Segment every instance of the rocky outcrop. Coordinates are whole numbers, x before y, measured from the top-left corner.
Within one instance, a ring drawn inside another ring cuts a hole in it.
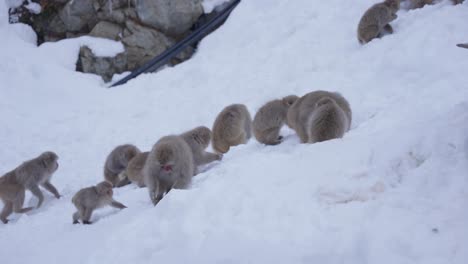
[[[189,33],[194,24],[198,21],[203,12],[201,0],[31,0],[39,7],[37,12],[32,12],[29,1],[24,1],[23,5],[10,10],[10,22],[21,22],[31,25],[37,34],[39,44],[46,41],[53,41],[85,35],[121,41],[124,46],[124,52],[119,54],[115,57],[97,57],[89,48],[85,47],[80,48],[77,70],[100,75],[105,81],[109,81],[114,73],[119,73],[133,70],[141,66],[173,45],[181,38]],[[190,58],[194,51],[194,47],[189,47],[170,63],[176,64]]]
[[[138,16],[142,23],[153,27],[171,36],[177,36],[186,32],[197,20],[203,13],[203,9],[201,4],[201,0],[137,0],[136,8]]]
[[[98,22],[96,13],[95,9],[93,5],[94,0],[72,0],[67,2],[63,8],[59,12],[59,18],[63,23],[67,32],[89,32]]]
[[[125,53],[121,53],[114,57],[101,57],[95,56],[90,48],[85,46],[80,48],[79,57],[77,64],[77,70],[86,73],[93,73],[101,76],[105,82],[110,81],[114,73],[121,73],[127,71],[127,57]]]
[[[118,24],[106,21],[101,21],[95,26],[89,34],[89,35],[95,37],[99,37],[114,40],[120,40],[123,31],[123,27]]]

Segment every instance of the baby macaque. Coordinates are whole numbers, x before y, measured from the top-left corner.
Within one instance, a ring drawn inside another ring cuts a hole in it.
[[[276,145],[282,142],[283,137],[279,135],[280,129],[285,124],[287,112],[290,107],[299,97],[294,95],[290,95],[278,100],[274,100],[267,103],[259,109],[254,118],[253,123],[253,131],[255,136],[258,141],[264,144],[269,145]]]
[[[109,205],[116,208],[123,209],[127,207],[121,203],[114,200],[113,197],[113,187],[111,183],[107,181],[103,181],[95,186],[84,188],[77,192],[72,198],[72,202],[78,210],[73,215],[73,224],[78,224],[80,219],[83,224],[91,224],[90,219],[92,214],[95,209],[104,207]]]
[[[143,170],[143,176],[149,192],[150,198],[153,204],[157,205],[164,195],[168,193],[172,188],[181,189],[185,189],[189,187],[195,171],[195,165],[190,147],[182,137],[172,135],[161,138],[153,147],[145,163]]]
[[[296,101],[290,108],[287,115],[287,124],[296,131],[302,143],[312,143],[319,142],[335,138],[339,138],[343,136],[345,132],[349,130],[351,122],[352,116],[351,110],[348,102],[338,93],[323,91],[315,91],[305,95]]]
[[[385,0],[384,2],[375,4],[366,11],[362,17],[359,23],[358,28],[358,39],[361,44],[365,44],[371,41],[372,39],[377,38],[382,36],[384,32],[393,33],[393,29],[389,23],[397,18],[396,12],[399,10],[400,0]]]
[[[219,153],[225,153],[229,151],[230,147],[246,143],[251,136],[252,132],[252,122],[251,117],[245,105],[241,104],[233,104],[223,109],[218,115],[213,126],[213,140],[212,144],[215,151]]]
[[[109,181],[112,185],[116,187],[120,187],[125,185],[129,183],[128,179],[124,178],[125,179],[119,179],[119,174],[124,171],[128,164],[131,159],[141,152],[136,146],[129,144],[125,144],[116,147],[108,156],[105,163],[104,168],[104,176],[105,180]]]

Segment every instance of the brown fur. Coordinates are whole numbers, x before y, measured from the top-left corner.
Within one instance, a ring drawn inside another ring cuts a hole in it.
[[[326,91],[315,91],[305,95],[296,101],[290,108],[287,115],[287,122],[290,127],[296,131],[302,143],[311,143],[318,142],[334,138],[342,137],[345,132],[349,130],[352,118],[351,110],[348,102],[340,94]]]
[[[128,179],[124,178],[125,179],[119,179],[119,174],[124,171],[128,164],[131,159],[141,152],[136,146],[129,144],[125,144],[115,147],[111,152],[106,159],[104,167],[104,178],[111,183],[116,187],[120,187],[125,185],[129,183]]]
[[[375,38],[381,37],[384,32],[393,33],[393,29],[389,23],[397,18],[396,12],[399,10],[400,0],[385,0],[385,1],[374,5],[367,10],[362,17],[359,23],[357,35],[358,39],[361,44],[365,44],[369,42]]]
[[[434,0],[407,0],[408,3],[409,1],[408,9],[416,9],[424,7],[426,5],[432,5],[435,3]],[[463,3],[464,0],[451,0],[451,2],[455,5]]]
[[[17,182],[16,177],[14,170],[13,170],[0,177],[0,199],[3,201],[4,205],[2,212],[0,214],[0,219],[5,225],[9,221],[7,218],[12,212],[19,213],[24,213],[29,211],[33,209],[33,207],[23,208],[23,205],[25,197],[25,189],[22,185]]]
[[[216,152],[221,153],[225,153],[229,151],[230,147],[246,143],[251,136],[252,132],[252,122],[251,117],[245,105],[241,104],[234,104],[226,107],[219,113],[214,123],[212,131],[213,131],[213,147]]]
[[[50,181],[53,174],[58,168],[58,157],[56,153],[49,151],[44,152],[36,158],[30,160],[23,163],[15,169],[16,179],[18,183],[22,185],[26,189],[30,190],[38,199],[37,209],[42,205],[44,198],[43,194],[38,185],[40,185],[53,194],[57,199],[61,197],[54,185],[52,185]]]
[[[149,154],[142,171],[145,183],[148,188],[151,201],[155,206],[172,188],[181,189],[185,189],[189,187],[195,171],[195,167],[192,152],[188,144],[179,136],[172,135],[161,138],[153,147]]]
[[[127,207],[119,202],[118,202],[113,199],[113,187],[110,182],[104,181],[95,186],[84,188],[77,192],[72,198],[72,202],[78,210],[73,215],[73,224],[77,224],[81,218],[82,224],[91,224],[90,220],[92,213],[95,209],[103,207],[108,205],[117,208],[122,209]]]
[[[212,133],[210,129],[204,126],[200,126],[195,128],[180,135],[186,142],[189,146],[192,152],[195,165],[195,171],[197,166],[203,165],[214,161],[222,159],[222,154],[216,154],[204,151],[209,146],[212,137]]]
[[[142,173],[143,168],[146,162],[149,152],[143,152],[138,154],[129,162],[127,167],[124,172],[124,176],[119,178],[128,178],[128,180],[140,187],[145,187],[144,179]]]
[[[279,100],[274,100],[267,103],[260,108],[256,114],[253,121],[253,131],[255,136],[258,141],[264,144],[269,145],[276,145],[282,142],[282,138],[279,134],[281,127],[285,124],[287,112],[290,107],[299,97],[294,95],[290,95],[283,98]]]

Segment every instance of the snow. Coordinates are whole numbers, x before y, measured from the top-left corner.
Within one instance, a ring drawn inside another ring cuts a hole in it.
[[[28,4],[25,7],[31,12],[35,14],[39,14],[40,13],[42,9],[40,4],[33,2],[29,0]]]
[[[1,4],[0,5],[4,5],[4,3],[7,7],[12,8],[18,7],[25,1],[23,0],[6,0],[1,2],[4,2]]]
[[[203,0],[202,4],[204,11],[204,13],[210,13],[215,9],[220,6],[221,6],[225,3],[229,2],[229,0]]]
[[[9,225],[0,225],[0,255],[3,263],[265,263],[465,263],[468,259],[468,135],[468,51],[454,45],[468,40],[468,3],[452,7],[449,1],[412,11],[401,10],[393,24],[395,33],[361,47],[356,38],[357,24],[362,13],[376,1],[307,1],[254,0],[241,2],[222,27],[203,40],[196,55],[189,61],[153,74],[145,74],[120,87],[109,89],[98,76],[74,72],[79,45],[95,43],[94,52],[118,53],[117,44],[90,38],[67,40],[35,46],[30,30],[23,26],[7,25],[7,6],[0,0],[0,118],[2,125],[0,131],[0,175],[46,150],[54,150],[60,155],[60,167],[52,181],[63,196],[59,201],[47,192],[43,207],[24,215],[12,215]],[[253,139],[247,144],[233,148],[221,161],[210,164],[195,178],[191,190],[172,190],[156,208],[152,206],[146,190],[131,185],[115,190],[115,198],[129,207],[123,210],[108,208],[94,212],[91,226],[71,225],[73,206],[70,201],[75,191],[102,181],[102,168],[106,155],[117,145],[130,142],[147,151],[162,136],[185,131],[199,125],[211,126],[218,112],[229,103],[245,103],[253,116],[265,101],[291,94],[301,95],[317,89],[338,91],[348,99],[353,111],[352,129],[344,138],[311,145],[300,144],[293,131],[284,127],[285,142],[277,146],[264,146]],[[37,201],[28,191],[25,205],[35,205]]]

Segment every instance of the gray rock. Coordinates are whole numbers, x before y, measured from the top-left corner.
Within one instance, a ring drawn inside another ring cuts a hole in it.
[[[115,57],[99,57],[95,56],[89,48],[85,46],[80,48],[79,59],[77,65],[77,70],[86,73],[92,73],[100,75],[103,79],[107,82],[111,80],[114,73],[121,73],[126,71],[127,59],[125,53],[120,53]]]
[[[149,60],[165,51],[169,47],[175,43],[175,41],[157,30],[147,27],[141,25],[129,20],[126,23],[126,27],[123,33],[122,41],[126,49],[128,68],[130,69],[134,69],[143,65]]]
[[[60,19],[59,15],[55,15],[51,18],[48,19],[50,19],[50,23],[48,23],[48,29],[50,32],[65,33],[66,31],[66,27],[62,20]]]
[[[122,28],[119,25],[108,22],[101,21],[93,30],[91,35],[101,37],[105,37],[113,39],[120,34],[122,42],[125,48],[124,52],[119,54],[115,57],[96,57],[89,48],[83,47],[80,49],[79,60],[77,64],[77,70],[87,73],[92,73],[100,75],[106,82],[111,80],[113,74],[128,71],[132,71],[142,66],[150,60],[163,52],[170,47],[175,44],[175,40],[152,28],[146,27],[131,20],[125,22],[125,28],[121,32]],[[188,59],[193,53],[193,48],[189,47],[175,58],[168,63],[174,65]]]
[[[113,40],[120,40],[121,34],[123,30],[124,29],[117,24],[105,21],[100,21],[92,30],[89,35],[91,36],[105,38]]]
[[[130,19],[133,20],[138,20],[137,18],[137,14],[134,8],[124,8],[120,9],[115,9],[111,12],[110,12],[106,9],[100,10],[97,14],[98,20],[102,21],[103,20],[104,20],[119,24],[124,25],[126,21]]]
[[[70,0],[63,8],[59,13],[60,18],[63,22],[67,31],[81,31],[92,28],[96,25],[97,21],[97,16],[95,10],[93,6],[93,0]]]
[[[145,24],[153,27],[169,35],[176,37],[188,31],[194,23],[203,12],[203,8],[200,0],[137,0],[136,5],[136,9],[139,19]]]
[[[94,0],[93,4],[96,11],[100,11],[105,10],[108,12],[112,12],[113,10],[123,8],[134,7],[134,0]]]

